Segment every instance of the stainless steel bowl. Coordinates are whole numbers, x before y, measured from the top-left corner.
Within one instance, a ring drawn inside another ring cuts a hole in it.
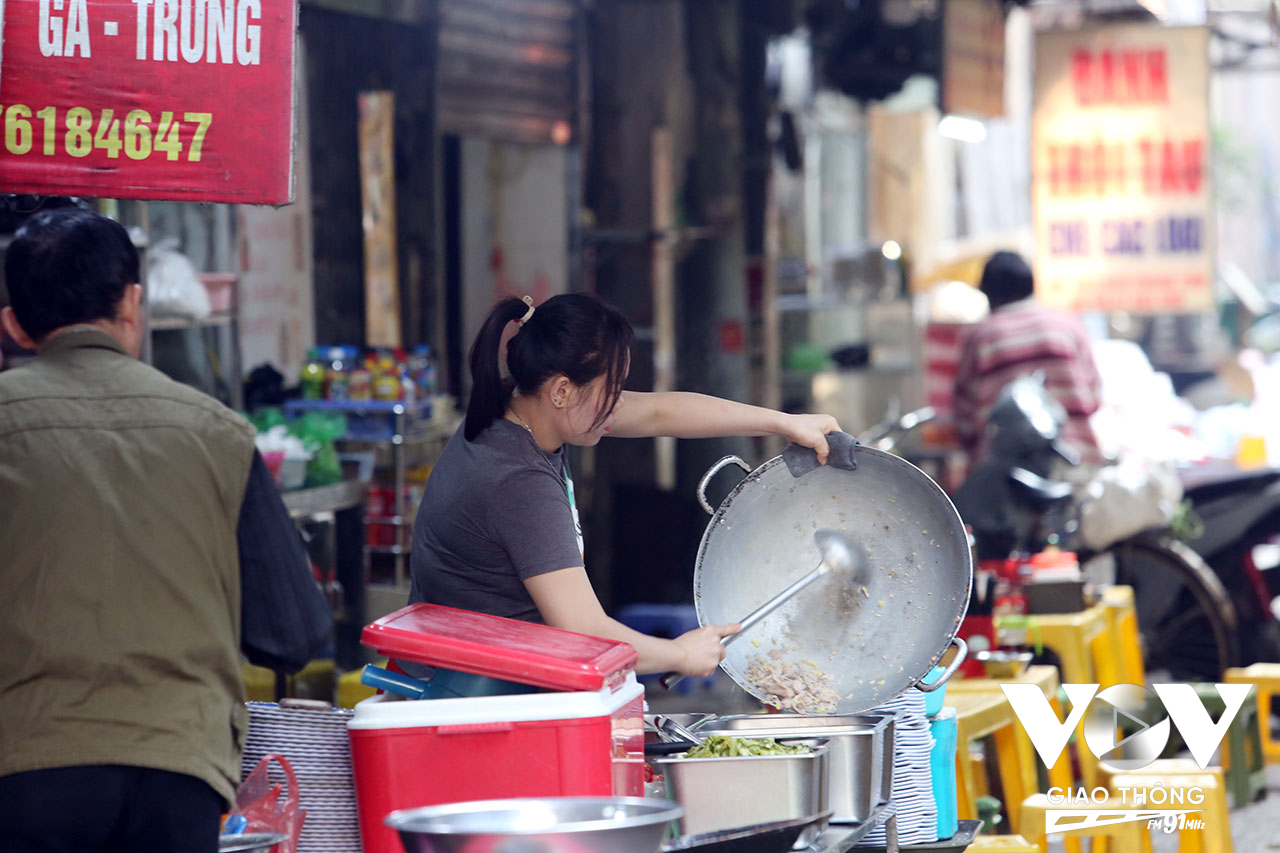
[[[279,843],[287,840],[289,836],[283,833],[253,833],[236,835],[224,835],[219,838],[219,853],[266,853],[275,849]]]
[[[395,811],[388,815],[384,823],[398,832],[407,853],[657,853],[665,836],[668,824],[682,816],[682,807],[668,800],[630,797],[555,797],[462,802]]]
[[[982,664],[987,677],[996,680],[1006,680],[1018,678],[1025,672],[1033,658],[1032,652],[1027,651],[985,650],[978,652],[975,656]]]

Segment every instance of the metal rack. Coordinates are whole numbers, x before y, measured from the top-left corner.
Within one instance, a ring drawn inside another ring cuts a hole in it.
[[[809,849],[815,853],[845,853],[856,848],[873,829],[883,824],[886,831],[886,843],[883,849],[888,853],[899,853],[896,819],[896,805],[891,800],[879,805],[863,822],[853,825],[830,825]]]
[[[202,346],[208,363],[209,376],[207,382],[190,380],[193,385],[220,399],[234,410],[243,407],[238,313],[239,309],[239,279],[231,278],[229,282],[230,294],[226,310],[218,311],[199,319],[186,317],[166,316],[151,317],[149,312],[144,313],[147,333],[143,337],[143,361],[154,364],[155,346],[151,336],[165,332],[194,332]],[[204,273],[197,276],[207,288],[224,275]],[[170,374],[163,364],[156,364],[159,368]],[[193,371],[199,365],[192,364]]]
[[[404,605],[409,589],[409,557],[411,553],[413,515],[406,492],[409,468],[416,463],[433,461],[457,427],[455,416],[433,417],[432,402],[331,400],[292,400],[285,403],[285,411],[291,415],[311,411],[339,412],[348,418],[348,434],[337,441],[341,450],[372,452],[375,471],[389,472],[389,485],[394,491],[394,508],[388,516],[365,512],[364,523],[368,528],[391,527],[395,533],[388,544],[364,544],[364,616],[370,620]],[[390,572],[378,571],[390,557]]]

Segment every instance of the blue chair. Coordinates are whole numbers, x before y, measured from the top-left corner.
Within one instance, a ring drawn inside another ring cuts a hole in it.
[[[622,606],[618,611],[616,618],[620,622],[637,631],[654,636],[673,638],[700,627],[694,605],[690,604],[637,603]],[[679,693],[689,693],[698,682],[705,688],[710,688],[715,678],[714,674],[703,679],[685,678],[674,689]],[[659,675],[646,675],[639,678],[644,683],[656,681]]]

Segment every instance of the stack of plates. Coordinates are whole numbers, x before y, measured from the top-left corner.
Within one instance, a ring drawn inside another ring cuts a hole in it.
[[[915,688],[909,688],[893,700],[872,710],[876,714],[891,714],[895,715],[893,769],[891,798],[896,807],[898,840],[902,845],[931,843],[937,841],[937,807],[933,792],[930,757],[933,741],[925,711],[924,694]],[[862,844],[885,844],[885,829],[881,826],[872,830],[863,840]]]
[[[242,765],[242,777],[252,771],[267,753],[276,753],[287,758],[297,778],[300,806],[306,813],[297,849],[302,853],[361,853],[361,845],[347,725],[353,711],[337,709],[319,710],[281,707],[274,703],[252,703],[248,704],[250,721]],[[285,782],[276,778],[273,763],[272,781]]]

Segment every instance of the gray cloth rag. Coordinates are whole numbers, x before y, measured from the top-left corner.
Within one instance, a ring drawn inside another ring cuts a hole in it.
[[[827,463],[830,467],[847,470],[856,470],[857,464],[854,452],[858,444],[856,438],[844,432],[833,432],[826,436],[829,447],[829,453]],[[791,443],[784,450],[781,455],[788,469],[793,477],[799,477],[819,467],[816,451],[810,448]]]

